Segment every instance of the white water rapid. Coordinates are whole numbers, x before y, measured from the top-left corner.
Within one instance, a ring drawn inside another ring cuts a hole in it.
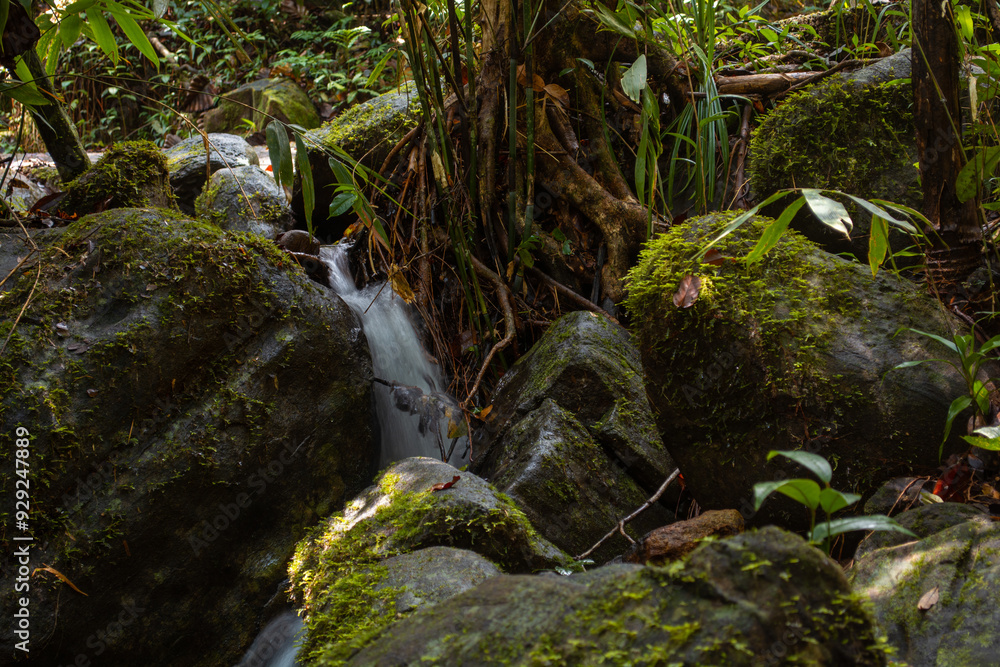
[[[330,269],[330,283],[334,290],[360,318],[370,349],[375,377],[397,386],[394,390],[378,382],[373,386],[381,441],[380,468],[407,457],[424,456],[440,459],[442,443],[446,452],[451,449],[451,440],[447,438],[448,417],[440,414],[442,408],[450,409],[455,417],[460,417],[456,403],[443,393],[443,383],[437,366],[430,362],[407,312],[408,307],[387,283],[373,283],[360,290],[356,287],[348,266],[347,246],[337,245],[322,248],[320,256]],[[467,440],[463,437],[456,445],[449,462],[458,468],[466,463]],[[423,429],[420,414],[410,414],[400,408],[400,402],[407,402],[425,412]]]
[[[447,436],[449,410],[454,417],[460,416],[456,402],[443,393],[443,383],[437,367],[429,361],[407,312],[407,304],[385,283],[371,284],[359,291],[350,275],[346,245],[322,247],[321,258],[330,268],[330,283],[334,290],[358,316],[369,344],[374,376],[389,384],[373,383],[380,436],[380,468],[407,457],[424,456],[440,459],[442,443],[447,453],[453,443]],[[271,621],[261,632],[238,667],[296,667],[297,636],[304,627],[294,612],[285,612]],[[466,464],[467,438],[463,437],[456,444],[449,462],[457,467]]]

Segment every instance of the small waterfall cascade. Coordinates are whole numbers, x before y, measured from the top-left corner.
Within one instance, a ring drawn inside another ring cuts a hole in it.
[[[441,376],[436,366],[430,362],[408,314],[405,302],[385,283],[371,284],[362,289],[357,288],[350,273],[346,245],[323,246],[320,257],[330,268],[330,283],[333,289],[359,317],[369,345],[374,374],[380,381],[373,386],[380,432],[380,468],[410,456],[426,456],[441,460],[441,446],[448,453],[454,441],[446,436],[449,422],[462,418],[456,401],[444,394]],[[272,620],[260,633],[238,667],[297,667],[298,636],[305,630],[302,622],[294,612],[284,612]],[[457,467],[467,464],[468,439],[464,436],[455,443],[449,463]]]
[[[448,452],[452,447],[452,440],[447,437],[449,419],[464,424],[456,402],[446,395],[438,368],[430,362],[408,314],[408,308],[402,298],[395,294],[387,283],[373,283],[361,289],[357,288],[350,273],[346,244],[321,248],[321,259],[330,267],[330,283],[334,290],[360,318],[370,349],[375,377],[393,386],[375,383],[376,410],[381,432],[380,467],[411,456],[424,456],[441,459],[441,446]],[[467,440],[463,437],[455,446],[449,462],[458,468],[466,463]]]

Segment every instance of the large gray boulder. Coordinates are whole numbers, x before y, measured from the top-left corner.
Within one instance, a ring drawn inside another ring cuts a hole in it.
[[[498,387],[486,422],[475,434],[476,459],[472,469],[511,496],[545,538],[573,554],[580,554],[651,496],[674,468],[658,435],[646,395],[639,355],[626,330],[609,319],[581,310],[564,316],[551,325],[542,338],[507,372]],[[635,538],[672,520],[672,513],[657,504],[630,528]],[[616,536],[594,555],[599,560],[607,560],[629,547],[624,537]]]
[[[118,209],[80,219],[43,248],[37,287],[37,270],[12,277],[14,285],[0,300],[0,338],[6,338],[21,307],[32,297],[0,361],[0,495],[14,499],[17,466],[13,439],[18,426],[29,432],[30,528],[30,569],[48,565],[68,578],[86,597],[44,571],[30,579],[31,661],[35,664],[84,664],[84,659],[118,665],[215,665],[235,663],[265,618],[286,574],[286,564],[305,528],[335,511],[370,481],[377,454],[369,423],[371,370],[367,347],[356,317],[335,295],[309,281],[270,241],[231,233],[157,209]],[[2,569],[0,603],[6,611],[16,608],[15,568]],[[4,665],[16,655],[12,622],[0,629]]]
[[[244,85],[222,96],[217,107],[204,114],[204,131],[212,133],[244,133],[249,127],[245,121],[249,121],[255,131],[262,132],[273,119],[289,125],[297,125],[307,130],[318,127],[321,123],[319,115],[306,92],[292,80],[284,78],[258,80]]]
[[[243,138],[229,134],[217,133],[207,135],[209,145],[206,151],[204,139],[200,135],[189,138],[164,151],[167,160],[170,182],[176,196],[178,205],[184,213],[195,214],[195,200],[201,193],[210,175],[222,169],[234,169],[250,165],[259,166],[259,158],[253,148]]]
[[[1000,589],[1000,526],[980,511],[966,505],[943,503],[917,508],[900,514],[896,520],[919,535],[919,541],[896,533],[877,533],[862,542],[850,575],[854,590],[871,601],[876,621],[896,651],[895,658],[913,667],[930,667],[936,665],[994,665],[1000,650],[1000,635],[997,631],[1000,615],[996,607],[997,593]]]
[[[294,601],[304,610],[309,633],[302,652],[315,664],[338,661],[365,642],[366,638],[402,613],[439,602],[497,573],[491,562],[508,572],[528,572],[559,566],[572,566],[569,558],[540,536],[512,502],[476,476],[434,459],[418,457],[394,463],[367,489],[298,546],[290,571]],[[445,551],[429,551],[430,547],[451,547]]]
[[[847,76],[834,76],[800,93],[792,95],[766,117],[752,135],[748,175],[755,198],[762,200],[781,189],[794,187],[832,189],[868,199],[880,198],[920,209],[922,197],[918,181],[917,159],[910,85],[900,85],[910,74],[910,54],[907,50]],[[850,252],[863,261],[867,257],[871,215],[843,197],[855,225],[850,240],[821,222],[804,207],[793,220],[792,227],[832,252]],[[895,231],[891,233],[893,249],[898,250],[913,243],[904,233]],[[789,196],[764,211],[774,216],[793,199]]]
[[[669,568],[613,565],[575,576],[498,576],[439,605],[424,608],[368,637],[359,650],[341,654],[347,665],[620,665],[721,665],[748,666],[790,664],[831,665],[885,665],[887,659],[861,602],[854,598],[839,565],[799,538],[773,527],[701,546],[681,565]]]
[[[873,491],[884,481],[909,471],[936,466],[949,404],[968,390],[963,379],[951,366],[940,362],[893,371],[900,362],[941,357],[946,352],[941,344],[899,328],[912,327],[948,337],[966,328],[921,287],[884,271],[874,280],[868,267],[830,255],[790,230],[762,261],[749,266],[743,260],[769,221],[761,218],[750,221],[718,246],[722,259],[712,264],[698,261],[696,255],[731,217],[718,214],[692,220],[649,242],[629,276],[627,305],[645,368],[649,395],[663,441],[680,468],[688,487],[703,509],[736,509],[752,517],[753,484],[807,472],[778,458],[766,463],[769,450],[808,449],[835,463],[834,486],[863,493]],[[777,521],[806,528],[806,509],[775,496],[754,521]],[[687,308],[675,306],[674,298],[687,275],[701,279],[697,302]],[[955,428],[944,452],[966,448]]]
[[[224,230],[249,232],[271,239],[292,227],[294,221],[283,191],[269,175],[258,167],[250,165],[233,169],[223,169],[213,174],[208,184],[195,202],[196,213]]]
[[[341,215],[340,219],[328,220],[330,207],[337,182],[329,163],[330,158],[336,156],[334,148],[339,148],[369,169],[378,170],[392,149],[421,119],[421,111],[415,87],[407,85],[394,92],[384,94],[352,107],[319,128],[306,133],[303,138],[308,151],[315,189],[315,207],[313,217],[313,229],[326,243],[339,239],[351,221],[349,215]],[[300,177],[297,173],[293,192],[292,207],[297,217],[303,220],[305,216],[302,198]]]

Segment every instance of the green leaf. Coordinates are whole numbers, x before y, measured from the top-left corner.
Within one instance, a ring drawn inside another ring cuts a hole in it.
[[[84,12],[96,4],[97,0],[79,0],[67,6],[63,9],[63,15],[67,14]]]
[[[828,487],[821,491],[819,500],[820,506],[827,514],[831,514],[856,503],[861,497],[860,495],[851,493],[844,493]]]
[[[639,146],[636,153],[635,172],[636,195],[640,202],[644,202],[646,171],[646,163],[649,139],[649,127],[648,120],[643,113],[642,124],[642,129]]]
[[[593,8],[596,12],[596,16],[600,23],[610,30],[630,38],[635,38],[635,33],[633,27],[625,22],[617,15],[608,8],[599,3],[594,3]]]
[[[266,126],[265,136],[271,162],[273,174],[278,184],[290,187],[293,183],[294,171],[291,154],[290,143],[286,130],[283,124],[277,121],[273,121]]]
[[[810,537],[813,542],[821,542],[829,538],[843,533],[861,530],[866,531],[893,531],[902,533],[914,537],[918,537],[915,533],[903,527],[890,517],[882,515],[873,515],[871,516],[848,517],[820,523],[814,528]]]
[[[820,190],[814,189],[803,189],[802,193],[812,212],[821,222],[849,238],[853,223],[844,206],[838,202],[822,195]]]
[[[334,197],[329,208],[329,217],[332,218],[342,215],[353,206],[357,196],[355,192],[343,192]]]
[[[955,342],[951,341],[940,336],[919,330],[910,328],[907,330],[932,339],[944,345],[951,351],[956,354],[959,354],[959,350]]]
[[[14,82],[0,82],[0,94],[8,96],[22,104],[30,107],[48,104],[48,99],[43,96],[34,85],[30,83]]]
[[[801,450],[771,450],[767,456],[768,462],[777,456],[781,456],[789,459],[804,467],[814,474],[823,482],[828,484],[832,477],[832,470],[830,465],[826,459],[819,455]]]
[[[981,149],[961,170],[956,180],[956,195],[960,202],[964,202],[976,196],[978,189],[984,178],[991,176],[995,173],[1000,162],[1000,146],[989,146]]]
[[[942,448],[950,434],[954,420],[960,413],[971,405],[973,401],[972,396],[964,395],[957,398],[953,401],[949,407],[948,413],[945,426],[944,436],[941,444]]]
[[[372,71],[367,80],[366,87],[371,88],[378,80],[387,64],[392,57],[397,54],[396,49],[390,49],[380,60]]]
[[[303,201],[303,207],[307,225],[311,228],[313,211],[315,208],[315,192],[313,175],[307,149],[303,140],[299,133],[295,133],[294,136],[297,150],[296,155],[296,160],[300,177]],[[313,231],[310,229],[310,235]]]
[[[646,58],[643,53],[637,59],[622,76],[621,81],[622,89],[631,100],[638,104],[640,101],[641,92],[647,86],[647,71]]]
[[[101,8],[97,6],[91,6],[86,9],[86,14],[88,18],[88,24],[98,45],[111,60],[113,64],[117,65],[119,58],[118,48],[112,32]]]
[[[815,481],[808,479],[791,479],[786,481],[775,490],[781,493],[813,510],[819,507],[819,498],[821,491],[820,487]]]
[[[902,228],[911,233],[917,233],[917,229],[909,222],[904,220],[898,219],[890,214],[883,208],[863,198],[845,193],[841,193],[849,198],[855,203],[873,215],[892,223]]]
[[[1000,438],[1000,426],[984,426],[975,430],[974,434],[982,436],[988,438]]]
[[[146,35],[135,20],[124,7],[116,3],[108,2],[108,10],[112,15],[130,42],[149,60],[153,63],[156,68],[159,68],[159,60],[156,52]]]
[[[878,268],[885,259],[888,249],[888,224],[886,220],[878,216],[873,216],[871,224],[869,243],[869,265],[874,278],[877,274]]]
[[[1000,438],[989,438],[974,436],[961,436],[963,440],[974,446],[987,450],[994,451],[1000,451]]]
[[[765,229],[757,243],[744,260],[749,264],[758,261],[771,249],[775,246],[800,208],[804,205],[805,201],[804,197],[799,197],[786,207],[777,220],[773,222]]]

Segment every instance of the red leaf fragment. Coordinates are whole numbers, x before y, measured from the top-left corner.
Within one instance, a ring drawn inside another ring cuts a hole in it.
[[[688,274],[681,281],[677,291],[673,297],[673,302],[675,306],[682,308],[689,308],[696,302],[700,291],[700,277]]]
[[[436,484],[431,487],[431,491],[439,491],[449,489],[460,479],[460,475],[455,475],[451,482],[440,483]]]

